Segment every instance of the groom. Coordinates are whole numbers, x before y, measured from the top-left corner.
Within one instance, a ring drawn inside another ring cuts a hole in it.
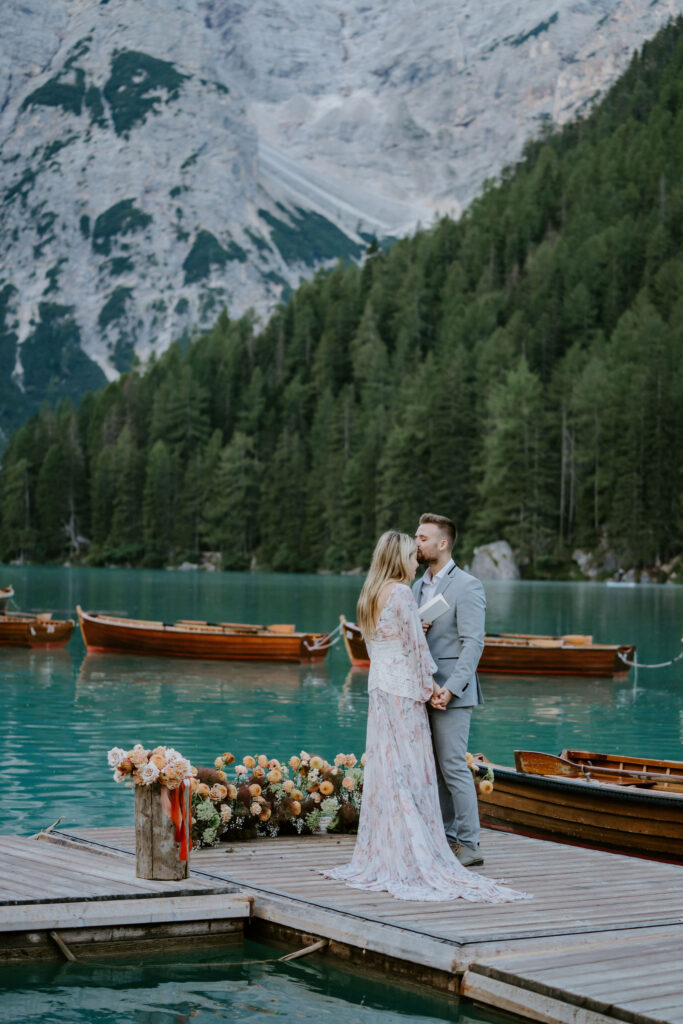
[[[457,534],[454,523],[444,516],[426,513],[421,516],[416,535],[418,561],[427,566],[426,572],[412,587],[418,607],[441,593],[449,606],[449,610],[425,626],[428,645],[437,667],[435,680],[440,690],[429,710],[442,812],[446,834],[460,862],[465,866],[484,864],[479,847],[479,818],[476,792],[472,775],[466,761],[470,722],[473,707],[484,702],[476,671],[484,645],[485,613],[485,595],[481,582],[456,566],[450,554]]]

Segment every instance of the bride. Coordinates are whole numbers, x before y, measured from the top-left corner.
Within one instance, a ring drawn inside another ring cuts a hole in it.
[[[435,763],[425,702],[430,701],[438,708],[438,689],[431,675],[436,669],[429,651],[409,583],[414,577],[418,566],[415,541],[407,535],[391,530],[380,537],[358,603],[358,620],[370,653],[369,692],[365,776],[357,841],[350,864],[322,872],[326,877],[339,879],[358,889],[388,892],[399,899],[423,901],[464,900],[495,903],[529,897],[470,871],[461,865],[448,845],[439,804]]]

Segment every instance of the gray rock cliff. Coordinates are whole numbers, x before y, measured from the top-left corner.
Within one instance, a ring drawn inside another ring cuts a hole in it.
[[[82,393],[181,337],[210,324],[224,305],[234,317],[251,307],[263,317],[305,276],[338,257],[358,258],[369,235],[399,236],[445,212],[457,216],[485,182],[519,157],[524,142],[546,123],[562,123],[587,107],[627,65],[631,52],[683,7],[683,0],[487,2],[433,0],[343,4],[334,0],[298,0],[297,4],[259,0],[4,0],[0,50],[0,368],[16,408],[32,409],[45,397]]]

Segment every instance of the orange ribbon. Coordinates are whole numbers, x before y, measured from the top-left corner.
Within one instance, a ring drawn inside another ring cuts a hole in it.
[[[190,801],[186,796],[186,792],[189,793],[189,785],[182,781],[177,788],[169,791],[166,787],[162,786],[162,805],[165,812],[171,819],[175,826],[175,840],[180,844],[179,857],[180,861],[188,861],[189,852],[192,848]]]

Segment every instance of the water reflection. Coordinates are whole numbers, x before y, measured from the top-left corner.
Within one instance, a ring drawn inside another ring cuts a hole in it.
[[[212,684],[230,689],[240,690],[257,688],[296,689],[329,684],[329,672],[325,663],[312,665],[194,659],[160,658],[150,656],[143,658],[127,655],[95,653],[86,653],[81,662],[77,677],[77,695],[91,685],[107,686],[111,685],[188,687]]]

